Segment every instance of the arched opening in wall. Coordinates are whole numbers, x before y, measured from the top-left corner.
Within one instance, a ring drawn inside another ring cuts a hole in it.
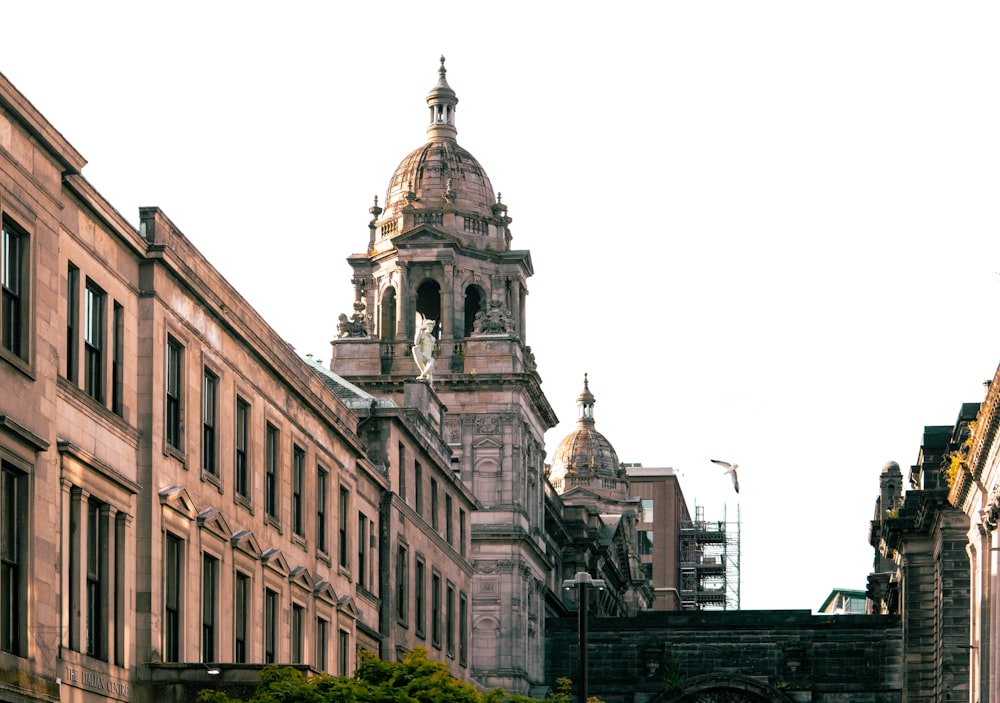
[[[379,310],[380,320],[379,336],[382,341],[390,341],[395,337],[396,329],[396,293],[394,288],[388,287],[383,294]]]
[[[494,457],[486,459],[480,459],[475,462],[473,476],[473,492],[484,507],[492,507],[498,502],[497,489],[499,465]],[[480,450],[477,454],[486,453]]]
[[[473,656],[473,669],[478,671],[489,672],[496,670],[499,664],[499,655],[498,651],[499,639],[499,622],[494,618],[486,616],[473,621],[473,644],[472,648]],[[495,579],[483,578],[481,588],[486,591],[498,589]]]
[[[439,337],[441,328],[441,302],[440,285],[431,278],[421,283],[417,290],[416,303],[416,327],[420,325],[423,320],[430,319],[436,321],[434,332],[435,337]]]
[[[772,686],[749,677],[737,674],[732,675],[710,674],[693,677],[684,681],[681,685],[668,690],[653,698],[651,703],[717,703],[721,701],[736,703],[792,703],[792,699]]]
[[[464,337],[469,337],[473,334],[476,314],[480,312],[484,311],[485,299],[485,294],[479,286],[471,285],[466,289],[464,305]]]

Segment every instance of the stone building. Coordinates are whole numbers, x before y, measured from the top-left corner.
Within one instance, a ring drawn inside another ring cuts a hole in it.
[[[339,336],[332,344],[331,370],[367,392],[401,401],[407,378],[425,377],[447,413],[443,421],[453,469],[481,505],[471,516],[471,668],[478,683],[519,693],[541,692],[546,686],[543,664],[544,604],[553,564],[544,533],[544,432],[556,424],[556,417],[545,396],[526,334],[527,279],[534,273],[529,252],[511,248],[511,217],[480,163],[457,142],[456,116],[457,96],[447,82],[443,58],[438,79],[427,98],[430,113],[426,142],[404,158],[390,178],[383,209],[376,200],[363,252],[349,257],[355,294],[353,313],[340,315]],[[419,368],[411,351],[418,329],[434,334],[433,369]]]
[[[81,175],[85,160],[6,79],[0,76],[0,283],[0,526],[0,698],[6,701],[180,700],[199,687],[251,684],[261,664],[274,662],[345,674],[353,671],[358,650],[403,651],[421,642],[420,627],[456,676],[469,680],[472,575],[470,526],[477,503],[456,476],[444,433],[444,407],[423,384],[400,384],[399,401],[371,396],[298,356],[201,255],[188,238],[157,208],[141,208],[136,230]],[[425,578],[407,579],[410,564],[423,566]],[[407,476],[412,498],[398,491]],[[522,445],[541,458],[540,445]]]

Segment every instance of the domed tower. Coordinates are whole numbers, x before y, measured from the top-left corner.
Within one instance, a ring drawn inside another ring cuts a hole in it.
[[[366,249],[347,258],[353,270],[354,312],[341,315],[337,338],[332,341],[331,370],[367,391],[404,401],[404,384],[418,378],[429,384],[448,411],[438,429],[451,449],[454,468],[482,506],[471,515],[473,586],[471,599],[471,667],[481,685],[529,695],[544,691],[544,597],[553,567],[544,536],[545,432],[558,421],[543,392],[532,352],[526,344],[526,282],[533,272],[529,251],[510,249],[510,216],[480,163],[457,142],[456,111],[459,99],[447,80],[443,56],[436,81],[426,99],[430,114],[426,141],[406,156],[392,174],[383,200],[372,205]],[[417,367],[413,346],[418,329],[421,333]],[[434,348],[431,372],[426,369],[429,347]],[[433,341],[428,339],[426,322],[432,320]]]
[[[589,491],[606,499],[623,500],[627,497],[628,481],[626,473],[620,462],[613,446],[595,427],[594,413],[595,397],[590,391],[588,377],[584,375],[584,387],[577,399],[578,417],[576,428],[561,441],[554,455],[549,476],[550,481],[558,493],[565,494],[577,487],[584,487]]]

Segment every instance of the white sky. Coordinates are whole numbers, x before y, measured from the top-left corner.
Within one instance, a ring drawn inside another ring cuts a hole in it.
[[[545,436],[549,453],[572,428],[584,372],[589,371],[598,427],[625,461],[676,468],[692,511],[697,501],[711,520],[742,511],[743,608],[818,608],[833,587],[863,588],[873,559],[867,536],[883,462],[896,459],[906,472],[917,456],[923,425],[953,423],[962,402],[979,401],[1000,360],[1000,326],[993,322],[1000,290],[1000,96],[1000,4],[989,2],[416,3],[35,2],[3,8],[0,69],[90,162],[83,174],[134,224],[139,206],[158,205],[286,340],[328,361],[338,313],[352,311],[347,255],[366,247],[370,206],[404,156],[425,141],[426,103],[442,52],[458,97],[459,142],[480,160],[513,216],[514,247],[531,249],[536,274],[529,282],[528,333],[548,399],[563,422]],[[742,493],[737,497],[711,457],[740,463]]]

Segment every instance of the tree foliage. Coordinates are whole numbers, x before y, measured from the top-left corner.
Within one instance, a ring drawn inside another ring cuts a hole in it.
[[[553,691],[542,699],[507,693],[499,688],[483,694],[474,686],[454,678],[443,663],[429,659],[426,650],[417,647],[400,662],[386,662],[367,652],[361,654],[358,668],[353,677],[336,677],[325,674],[307,676],[297,669],[270,665],[262,668],[260,685],[246,703],[543,703],[572,703],[570,679],[559,679]],[[219,691],[201,691],[199,703],[241,703],[241,699],[234,699]],[[587,703],[601,703],[596,699],[590,699]]]

